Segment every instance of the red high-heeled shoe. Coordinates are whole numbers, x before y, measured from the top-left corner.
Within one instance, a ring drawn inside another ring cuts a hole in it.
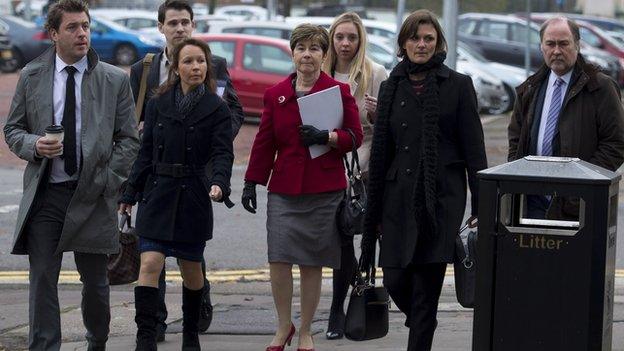
[[[278,346],[268,346],[265,351],[284,351],[286,345],[290,346],[291,342],[296,330],[294,324],[291,323],[291,326],[288,334],[283,344]]]

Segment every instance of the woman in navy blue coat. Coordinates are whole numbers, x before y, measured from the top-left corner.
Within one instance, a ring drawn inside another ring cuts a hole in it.
[[[168,80],[148,103],[142,145],[121,200],[120,212],[129,212],[134,204],[139,201],[136,229],[139,236],[139,250],[141,254],[141,266],[138,285],[135,289],[137,334],[137,350],[156,350],[156,307],[158,303],[158,280],[166,256],[177,257],[183,277],[183,350],[199,350],[197,322],[203,285],[201,262],[206,241],[212,238],[213,216],[211,200],[220,202],[229,195],[231,170],[233,161],[231,121],[231,115],[226,104],[215,92],[215,82],[210,65],[210,50],[204,42],[188,38],[175,47]],[[206,166],[211,163],[212,175],[206,176]]]

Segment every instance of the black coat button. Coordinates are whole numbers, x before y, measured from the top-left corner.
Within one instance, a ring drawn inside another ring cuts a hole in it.
[[[192,149],[192,147],[187,147],[186,150],[188,152],[190,152]]]
[[[158,127],[161,128],[163,128],[163,124],[162,123],[158,123]]]
[[[158,145],[158,149],[161,150],[163,149],[163,145]]]
[[[406,104],[406,102],[405,101],[401,101],[400,104],[400,106],[404,107]]]
[[[406,174],[410,175],[412,172],[412,170],[408,168],[407,170],[406,168]]]
[[[407,123],[404,122],[401,124],[402,128],[405,128],[403,129],[407,128],[408,124],[407,126]]]
[[[189,126],[189,131],[192,132],[196,129],[192,126],[190,128]]]
[[[409,151],[409,146],[404,146],[404,151],[407,152]]]
[[[157,181],[153,181],[153,185],[157,185]]]
[[[181,189],[184,190],[186,189],[186,185],[182,184],[184,185],[181,185]]]

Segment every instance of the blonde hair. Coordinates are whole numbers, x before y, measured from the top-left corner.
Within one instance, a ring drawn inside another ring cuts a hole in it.
[[[337,17],[334,21],[330,28],[329,35],[329,48],[327,58],[322,66],[322,70],[326,73],[330,75],[334,72],[337,61],[336,49],[334,45],[334,36],[337,28],[340,24],[347,23],[353,23],[358,33],[359,39],[358,49],[351,63],[349,73],[349,84],[352,86],[357,83],[357,88],[353,96],[357,98],[362,98],[367,90],[371,80],[372,70],[372,65],[370,60],[366,55],[367,38],[365,29],[361,19],[357,13],[351,12],[347,12]]]

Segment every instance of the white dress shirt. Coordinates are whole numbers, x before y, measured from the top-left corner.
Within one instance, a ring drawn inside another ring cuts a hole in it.
[[[60,125],[62,122],[65,104],[66,85],[68,74],[64,69],[68,65],[56,54],[53,89],[54,124]],[[82,59],[72,65],[78,70],[74,73],[76,102],[75,107],[76,135],[76,148],[77,166],[80,170],[81,150],[81,89],[83,76],[88,66],[87,56],[84,56]],[[64,160],[60,157],[54,157],[52,160],[49,182],[56,183],[79,179],[79,171],[70,177],[64,170]]]
[[[567,72],[567,73],[560,77],[552,71],[550,73],[547,85],[545,97],[541,115],[539,130],[538,134],[537,149],[537,155],[542,155],[542,149],[544,134],[546,127],[547,120],[552,100],[553,90],[554,92],[555,83],[558,78],[561,78],[564,82],[561,87],[561,103],[562,105],[571,79],[573,69]]]

